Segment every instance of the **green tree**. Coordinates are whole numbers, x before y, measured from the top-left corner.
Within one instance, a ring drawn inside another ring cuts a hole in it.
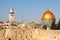
[[[60,30],[60,18],[57,26],[57,29]]]
[[[56,27],[55,20],[54,20],[51,25],[51,28],[52,30],[56,30]]]

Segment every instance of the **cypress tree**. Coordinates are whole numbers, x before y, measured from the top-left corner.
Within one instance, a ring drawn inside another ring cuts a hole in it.
[[[51,29],[54,30],[56,30],[55,20],[54,20],[51,25]]]
[[[60,30],[60,18],[58,24],[57,29]]]

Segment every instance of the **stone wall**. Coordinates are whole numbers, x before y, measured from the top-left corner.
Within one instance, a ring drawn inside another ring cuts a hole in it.
[[[4,37],[9,39],[10,38],[12,40],[60,40],[60,30],[46,30],[34,29],[28,29],[24,28],[26,29],[6,29],[5,35],[6,36]]]
[[[21,29],[18,28],[14,29],[6,29],[0,30],[0,40],[10,40],[8,39],[15,40],[60,40],[60,30],[49,30],[37,29],[29,29],[25,28]]]

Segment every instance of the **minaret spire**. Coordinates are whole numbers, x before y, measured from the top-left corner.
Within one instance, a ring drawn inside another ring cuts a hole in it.
[[[12,22],[10,23],[14,22],[14,12],[13,8],[10,8],[9,15],[9,22]]]
[[[14,12],[13,8],[10,8],[10,12]]]

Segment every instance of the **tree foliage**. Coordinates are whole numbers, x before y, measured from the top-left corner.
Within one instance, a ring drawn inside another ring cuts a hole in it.
[[[51,28],[52,30],[56,30],[56,27],[55,20],[54,20],[51,25]]]
[[[57,26],[57,29],[60,30],[60,18]]]

